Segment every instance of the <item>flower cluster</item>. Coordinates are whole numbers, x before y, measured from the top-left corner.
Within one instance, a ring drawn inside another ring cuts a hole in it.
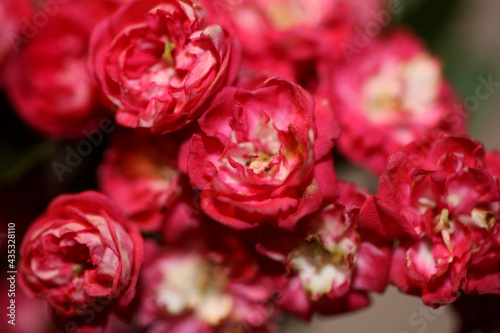
[[[386,172],[380,179],[377,196],[369,198],[362,209],[360,222],[365,232],[388,239],[397,239],[391,266],[391,281],[404,292],[421,295],[425,304],[437,306],[453,302],[462,294],[496,294],[500,292],[498,274],[500,240],[498,236],[499,230],[496,221],[500,216],[500,189],[495,168],[500,161],[498,153],[490,152],[486,161],[483,145],[465,136],[456,136],[444,133],[439,134],[416,141],[393,155],[389,159]]]
[[[500,217],[500,155],[464,134],[466,116],[453,106],[458,97],[443,75],[441,63],[412,32],[391,26],[372,39],[367,47],[346,57],[343,45],[356,37],[356,27],[366,25],[385,4],[377,0],[212,0],[58,0],[37,2],[0,3],[0,18],[6,17],[12,35],[0,35],[0,82],[18,116],[41,135],[54,139],[82,139],[105,117],[114,117],[118,127],[109,140],[98,139],[95,144],[108,143],[96,169],[96,187],[79,194],[60,194],[30,226],[23,239],[19,263],[19,282],[26,294],[48,301],[56,328],[78,332],[274,332],[285,313],[310,321],[314,314],[333,315],[369,306],[371,292],[382,292],[392,283],[404,293],[421,296],[425,304],[435,307],[456,301],[461,295],[500,294],[500,230],[495,221]],[[339,155],[381,176],[376,195],[336,178],[334,148]],[[9,54],[8,41],[16,45]]]

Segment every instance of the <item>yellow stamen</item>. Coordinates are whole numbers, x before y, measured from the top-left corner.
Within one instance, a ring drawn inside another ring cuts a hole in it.
[[[170,42],[167,42],[165,45],[164,52],[162,56],[163,60],[170,66],[176,65],[175,64],[175,60],[173,57],[172,53],[175,48],[175,44]]]

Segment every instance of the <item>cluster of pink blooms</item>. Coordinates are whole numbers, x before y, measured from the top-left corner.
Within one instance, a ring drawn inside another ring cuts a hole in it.
[[[420,296],[425,304],[435,307],[452,303],[462,295],[500,294],[500,230],[495,221],[500,217],[500,153],[488,150],[465,134],[465,113],[455,106],[458,97],[443,76],[441,63],[411,31],[384,25],[368,44],[346,54],[366,25],[376,22],[377,13],[390,11],[385,2],[376,0],[40,0],[0,1],[0,20],[8,33],[0,36],[1,87],[20,117],[37,132],[53,139],[82,139],[106,117],[114,117],[117,125],[97,171],[99,190],[58,196],[24,234],[19,261],[19,284],[28,295],[48,301],[55,324],[62,330],[78,332],[160,332],[189,333],[274,331],[287,313],[309,321],[314,314],[333,315],[369,306],[371,292],[382,292],[391,283],[403,292]],[[376,196],[336,178],[333,156],[334,145],[336,152],[380,177]]]

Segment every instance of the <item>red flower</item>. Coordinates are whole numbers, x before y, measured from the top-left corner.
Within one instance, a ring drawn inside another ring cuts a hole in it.
[[[201,132],[193,136],[188,159],[188,174],[193,187],[201,191],[201,204],[204,212],[217,221],[237,229],[256,227],[262,223],[269,222],[286,229],[292,229],[299,218],[318,209],[324,196],[320,184],[328,183],[331,191],[335,186],[335,177],[331,163],[321,163],[321,172],[315,172],[318,178],[313,180],[313,170],[316,161],[328,154],[332,146],[336,128],[321,125],[324,136],[318,136],[314,120],[314,102],[312,97],[300,87],[282,79],[269,79],[258,89],[250,91],[233,87],[224,89],[199,121]],[[314,154],[315,146],[323,155]],[[321,117],[318,122],[324,121]]]
[[[107,197],[95,192],[85,192],[80,194],[60,196],[51,203],[46,212],[33,223],[27,232],[22,243],[19,281],[29,295],[45,299],[56,309],[57,314],[65,317],[80,315],[98,300],[115,300],[117,309],[125,307],[130,303],[135,294],[136,283],[143,258],[143,241],[138,231],[132,227],[125,217]]]
[[[87,52],[91,32],[97,22],[108,14],[114,7],[106,5],[101,1],[73,2],[62,5],[57,4],[57,14],[49,18],[47,25],[37,28],[33,25],[34,35],[30,39],[21,36],[23,42],[18,45],[19,53],[8,61],[6,73],[6,87],[8,96],[21,118],[34,128],[47,136],[57,138],[84,138],[83,131],[96,128],[103,115],[103,104],[100,100],[102,97],[93,83],[87,71]],[[43,8],[36,13],[48,16]],[[26,22],[30,21],[25,16]]]
[[[241,43],[246,56],[253,57],[258,56],[267,57],[270,50],[278,50],[289,59],[303,59],[334,50],[340,53],[337,44],[331,45],[327,41],[338,40],[337,34],[347,26],[352,29],[357,24],[363,24],[372,19],[370,12],[381,8],[381,2],[376,0],[316,0],[312,1],[304,0],[253,0],[231,1],[223,0],[203,1],[206,5],[211,19],[229,27],[233,28]]]
[[[0,4],[0,21],[2,24],[4,32],[0,34],[0,69],[2,68],[3,62],[8,55],[12,53],[17,54],[22,46],[26,43],[26,39],[22,35],[22,17],[28,17],[33,14],[27,0],[20,0],[18,1],[2,1]]]
[[[220,24],[232,31],[242,44],[243,52],[242,70],[262,71],[271,76],[279,76],[299,84],[313,94],[324,72],[318,67],[318,62],[323,58],[331,60],[341,58],[343,54],[339,45],[354,34],[356,25],[364,26],[369,20],[373,20],[371,13],[381,9],[381,1],[373,0],[244,0],[237,1],[218,0],[201,0],[206,6],[211,20]]]
[[[320,211],[300,221],[294,233],[289,233],[267,230],[262,233],[261,241],[257,247],[259,251],[276,260],[284,263],[288,274],[281,294],[279,305],[285,309],[305,319],[310,319],[315,312],[331,314],[356,310],[369,304],[368,291],[383,292],[387,284],[391,257],[390,246],[366,241],[360,238],[357,232],[357,219],[360,208],[368,196],[365,192],[359,190],[352,184],[339,182],[339,196],[334,200],[326,202]]]
[[[138,224],[141,230],[150,231],[158,230],[167,213],[172,209],[182,191],[179,182],[181,174],[177,167],[177,152],[178,148],[174,142],[169,138],[153,136],[149,133],[138,130],[125,130],[117,134],[106,152],[99,168],[98,177],[100,187],[105,194],[111,197],[130,218],[130,219]]]
[[[342,128],[342,134],[339,140],[339,150],[348,158],[357,163],[364,165],[377,174],[384,172],[388,156],[416,139],[428,134],[437,129],[460,133],[464,131],[465,124],[463,112],[459,109],[454,108],[455,97],[449,85],[442,75],[442,67],[440,61],[428,53],[421,41],[412,35],[403,31],[396,31],[378,40],[374,40],[370,45],[353,58],[351,62],[340,67],[334,63],[327,93],[336,112]]]
[[[239,238],[221,229],[216,228],[220,233],[206,233],[202,234],[210,245],[190,242],[165,249],[160,249],[153,243],[146,250],[148,259],[141,276],[142,293],[138,315],[139,323],[150,332],[202,333],[244,330],[266,332],[274,326],[274,320],[280,312],[271,303],[276,287],[273,279],[263,274],[257,262],[243,246]]]
[[[239,64],[239,48],[220,26],[204,24],[204,12],[200,5],[189,0],[139,0],[126,5],[100,24],[95,30],[92,38],[90,54],[90,67],[95,74],[104,92],[118,108],[116,119],[119,124],[129,127],[145,127],[156,133],[165,133],[174,131],[197,119],[203,111],[203,107],[222,87],[234,81]]]
[[[404,292],[421,295],[425,304],[436,306],[450,303],[460,296],[461,291],[467,293],[500,293],[500,281],[492,282],[493,273],[498,271],[499,251],[498,225],[494,223],[500,216],[500,194],[497,182],[485,168],[483,146],[467,137],[440,134],[419,141],[404,148],[402,152],[396,153],[389,159],[387,172],[380,178],[377,197],[368,199],[360,213],[360,224],[364,233],[390,240],[396,238],[400,239],[395,251],[391,271],[391,281]]]

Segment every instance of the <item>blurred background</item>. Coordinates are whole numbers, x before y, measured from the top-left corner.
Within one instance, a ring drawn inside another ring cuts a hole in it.
[[[487,149],[500,148],[500,90],[500,62],[500,0],[473,0],[400,0],[404,11],[392,20],[407,26],[426,40],[432,52],[442,57],[446,74],[458,92],[464,99],[464,108],[469,111],[470,133],[476,139],[484,143]],[[0,95],[0,103],[3,115],[0,127],[0,224],[16,221],[19,235],[23,234],[23,228],[40,213],[51,199],[63,192],[76,192],[95,187],[94,172],[105,145],[97,146],[90,156],[60,183],[50,166],[53,161],[62,161],[66,153],[65,147],[75,143],[46,141],[37,136],[14,115],[4,96]],[[425,307],[419,298],[402,295],[394,288],[389,288],[385,295],[374,295],[373,307],[349,315],[327,319],[316,318],[311,326],[292,320],[285,322],[283,333],[321,332],[379,332],[390,333],[455,332],[459,320],[451,308],[433,310]],[[359,185],[376,190],[376,179],[352,166],[340,166],[339,178],[355,181]],[[496,86],[492,84],[489,98],[482,100],[476,98],[476,89],[486,81],[499,82]]]

